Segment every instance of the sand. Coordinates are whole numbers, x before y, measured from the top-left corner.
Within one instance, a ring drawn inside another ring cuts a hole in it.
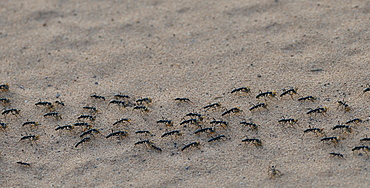
[[[363,92],[369,85],[369,39],[370,1],[302,1],[283,0],[241,1],[170,1],[166,0],[148,1],[56,1],[28,1],[2,1],[0,12],[0,84],[9,84],[9,90],[0,91],[0,98],[10,98],[10,104],[0,103],[1,109],[20,109],[19,115],[1,115],[0,122],[6,123],[8,127],[0,132],[1,150],[0,187],[369,187],[369,151],[351,151],[355,146],[370,145],[359,140],[369,136],[370,92]],[[55,127],[80,122],[77,118],[83,114],[91,114],[97,118],[93,121],[85,120],[101,133],[88,136],[92,139],[76,147],[84,128],[76,126],[72,131],[64,130],[56,131]],[[125,108],[108,102],[114,99],[114,94],[130,95],[130,105]],[[198,128],[210,127],[213,120],[227,121],[228,126],[215,125],[215,133],[193,134]],[[187,113],[199,113],[203,116],[198,125],[181,125]],[[147,97],[153,100],[146,105],[150,112],[134,111],[135,100]],[[351,132],[332,127],[360,117],[364,122],[351,125]],[[258,93],[276,90],[276,97],[255,99]],[[284,89],[298,88],[297,95],[279,97]],[[246,138],[261,139],[262,147],[241,142]],[[323,114],[307,114],[308,110],[327,106],[327,112]],[[129,136],[104,138],[113,131],[126,131]],[[325,134],[303,133],[309,127],[324,129]],[[277,123],[282,118],[293,118],[299,121],[293,125]],[[256,131],[241,125],[242,120],[260,125]],[[325,136],[339,137],[339,143],[319,141]],[[53,103],[53,109],[34,105],[42,100]],[[150,144],[133,145],[140,140],[148,140],[163,151],[155,150]],[[37,141],[19,140],[25,135],[40,135]],[[62,119],[42,116],[51,111],[59,112]],[[181,134],[161,138],[164,133],[178,129]],[[268,107],[250,111],[251,107],[258,103],[266,103]],[[301,102],[298,98],[312,95],[318,100]],[[112,126],[115,121],[129,117],[131,122]],[[206,110],[202,107],[218,102],[222,107]],[[174,125],[170,126],[156,123],[160,119],[171,120]],[[250,93],[230,91],[241,87],[250,87]],[[199,146],[181,150],[186,144],[199,141]],[[96,113],[85,110],[82,106],[94,106],[100,111]],[[220,115],[236,106],[242,112]],[[33,127],[21,125],[28,121],[37,121],[40,125]],[[343,101],[351,108],[347,111],[336,102]],[[152,135],[134,134],[140,130],[149,130]],[[211,143],[207,140],[221,135],[226,136]],[[343,154],[343,158],[329,155],[332,151]],[[93,94],[104,96],[105,100],[90,98]],[[174,101],[179,97],[189,98],[190,102]],[[272,165],[278,170],[274,177],[269,170]],[[64,102],[65,106],[54,104],[56,100]],[[31,166],[18,164],[19,160]]]

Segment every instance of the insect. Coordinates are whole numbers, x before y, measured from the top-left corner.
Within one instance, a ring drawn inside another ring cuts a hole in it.
[[[211,133],[215,132],[215,129],[212,127],[207,127],[209,128],[204,128],[196,130],[194,133],[195,134],[202,133],[203,132],[207,132]]]
[[[366,142],[370,141],[370,138],[367,137],[367,134],[366,137],[359,140],[362,142]]]
[[[329,108],[325,107],[323,108],[319,108],[313,109],[307,112],[307,114],[319,113],[323,114],[326,113]]]
[[[126,107],[128,104],[124,101],[112,100],[108,103],[111,104],[115,104],[120,105],[124,107]]]
[[[7,129],[7,124],[5,123],[0,122],[0,128],[5,131],[6,127]]]
[[[212,103],[214,104],[210,104],[208,105],[203,107],[206,111],[210,109],[210,108],[214,108],[222,106],[221,105],[221,103]]]
[[[161,119],[163,120],[158,120],[157,123],[165,124],[167,126],[173,126],[173,122],[171,120],[167,120]]]
[[[271,179],[273,179],[281,176],[284,175],[281,171],[277,170],[275,166],[270,166],[268,172],[269,175]]]
[[[75,123],[74,126],[81,127],[79,126],[84,126],[89,129],[92,127],[92,126],[85,122],[77,122],[79,123]]]
[[[168,136],[173,135],[181,136],[182,135],[179,130],[175,130],[173,131],[167,132],[162,135],[161,138]]]
[[[357,123],[361,123],[364,121],[358,118],[356,118],[351,120],[350,120],[345,123],[346,124]]]
[[[339,106],[337,107],[341,106],[345,111],[350,111],[351,109],[347,103],[343,101],[337,101],[337,102]]]
[[[85,106],[82,108],[85,109],[90,110],[94,112],[98,112],[98,111],[95,107]]]
[[[56,131],[59,130],[72,130],[73,128],[73,126],[71,125],[65,125],[63,126],[59,126],[55,129]]]
[[[233,93],[238,92],[242,92],[249,93],[250,92],[250,88],[248,87],[242,87],[234,89],[230,92]]]
[[[317,98],[312,96],[307,96],[305,97],[299,98],[298,101],[312,101],[312,102],[316,100],[317,100]]]
[[[293,88],[295,89],[292,88],[287,90],[285,90],[284,88],[283,93],[280,94],[280,97],[284,97],[283,96],[288,94],[292,97],[290,98],[293,98],[293,95],[298,93],[297,92],[298,88]]]
[[[122,98],[129,99],[130,97],[128,95],[116,94],[113,96],[116,98]]]
[[[320,140],[324,142],[325,141],[332,141],[336,146],[338,144],[339,140],[339,138],[337,137],[325,137]]]
[[[162,152],[162,149],[157,146],[154,145],[154,143],[150,143],[152,144],[149,144],[151,148],[152,148],[160,152]]]
[[[218,125],[225,126],[227,127],[228,125],[229,124],[225,121],[217,120],[213,120],[215,121],[211,121],[210,124]]]
[[[152,141],[146,140],[143,140],[136,142],[134,145],[146,144],[149,145],[153,143]]]
[[[337,157],[344,158],[343,154],[332,152],[328,154],[332,155],[331,156]]]
[[[28,163],[19,161],[15,163],[19,164],[23,166],[29,166],[27,167],[32,166]]]
[[[269,92],[265,92],[259,93],[256,97],[257,99],[261,97],[275,97],[277,93],[275,91],[273,92],[267,91]]]
[[[323,132],[324,129],[314,128],[311,128],[304,130],[304,134],[310,132],[314,132],[317,136],[317,133],[320,133],[325,135]]]
[[[238,113],[242,111],[238,108],[233,108],[229,110],[228,110],[223,113],[222,113],[221,117],[222,116],[232,113]]]
[[[17,116],[20,112],[20,110],[16,109],[7,109],[9,110],[4,110],[2,113],[2,115],[5,115],[11,113],[13,115]]]
[[[90,137],[86,137],[84,138],[78,142],[76,143],[74,147],[76,148],[81,144],[87,142],[88,142],[92,139]]]
[[[1,85],[0,86],[0,90],[4,91],[8,91],[9,89],[9,84],[3,84]]]
[[[19,140],[28,140],[26,139],[33,141],[35,141],[39,139],[39,135],[26,135],[28,136],[24,136]]]
[[[83,119],[88,119],[92,121],[94,121],[96,117],[95,116],[87,115],[81,115],[77,118],[78,120]]]
[[[60,105],[60,106],[64,106],[66,105],[62,102],[60,101],[56,101],[53,103]]]
[[[203,116],[201,114],[195,113],[189,113],[184,116],[186,117],[198,117],[198,118],[201,122],[203,120]]]
[[[298,120],[290,118],[288,119],[281,119],[277,121],[280,123],[287,123],[292,125],[293,124],[298,122]]]
[[[239,123],[245,126],[250,126],[252,130],[257,130],[258,129],[258,125],[250,122],[243,121]]]
[[[61,115],[57,112],[48,112],[50,113],[46,113],[42,116],[47,117],[51,116],[56,118],[57,119],[62,119]]]
[[[113,136],[118,136],[123,137],[121,136],[126,136],[129,134],[127,132],[123,131],[116,131],[118,132],[113,132],[106,136],[106,138],[109,138]]]
[[[91,98],[98,99],[105,100],[105,97],[94,94],[90,96]]]
[[[197,119],[188,119],[190,120],[185,120],[180,123],[180,125],[187,124],[193,124],[198,125],[198,123],[199,123]]]
[[[174,100],[181,102],[190,102],[190,99],[186,98],[175,98]]]
[[[45,106],[49,108],[52,108],[53,106],[51,102],[42,101],[44,102],[41,101],[34,104],[37,106]]]
[[[249,143],[250,143],[256,146],[257,147],[263,146],[262,145],[262,144],[261,140],[254,138],[246,138],[242,140],[242,142]]]
[[[361,146],[355,146],[352,150],[352,151],[361,150],[365,151],[366,152],[370,152],[370,147],[368,146],[363,146],[365,145]]]
[[[332,130],[341,129],[343,130],[344,128],[347,132],[351,133],[352,131],[351,127],[346,125],[335,125],[332,129]]]
[[[220,140],[222,138],[226,138],[226,136],[225,135],[221,135],[216,137],[215,137],[208,140],[208,142],[217,141],[215,140]]]
[[[252,106],[249,110],[251,111],[255,109],[262,108],[267,108],[267,104],[263,103],[259,103],[256,105]]]
[[[152,136],[153,136],[151,132],[146,130],[141,130],[143,131],[136,131],[135,134],[146,134]]]
[[[191,143],[186,145],[180,150],[183,151],[188,148],[191,147],[198,147],[200,144],[200,142],[193,142]]]
[[[117,121],[114,123],[113,122],[113,126],[114,126],[121,123],[127,122],[127,123],[131,121],[131,119],[129,118],[124,118],[122,119],[121,119]]]
[[[84,137],[84,136],[89,134],[92,135],[94,134],[92,133],[96,133],[97,134],[101,132],[95,129],[90,129],[80,134],[80,137]]]
[[[133,109],[141,110],[143,112],[149,112],[149,109],[145,106],[135,106]]]
[[[10,103],[10,99],[4,98],[0,98],[0,102],[4,104],[6,104]]]
[[[362,94],[361,95],[365,94],[366,92],[370,91],[370,87],[368,87],[364,89]]]
[[[144,103],[149,104],[153,101],[152,100],[151,98],[144,98],[136,100],[136,102],[137,104],[142,105]]]
[[[30,125],[32,127],[42,125],[37,122],[31,121],[29,121],[22,124],[23,127],[27,125]]]

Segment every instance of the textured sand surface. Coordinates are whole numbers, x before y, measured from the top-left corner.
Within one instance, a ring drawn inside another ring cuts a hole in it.
[[[19,1],[3,0],[0,7],[0,84],[9,83],[9,91],[0,91],[0,98],[10,98],[10,104],[0,103],[1,110],[14,108],[21,110],[19,115],[1,115],[0,122],[8,124],[6,130],[0,132],[0,187],[225,187],[370,187],[369,151],[351,151],[355,146],[370,145],[359,140],[370,135],[370,92],[362,93],[370,84],[369,58],[370,44],[370,1],[329,0],[313,1],[299,0],[223,1],[115,0],[105,1],[93,0],[83,1],[41,0]],[[102,133],[91,136],[91,141],[75,147],[84,128],[76,127],[71,131],[55,131],[55,127],[78,122],[79,115],[91,113],[82,106],[92,106],[97,107],[96,120],[89,123]],[[198,126],[211,127],[212,120],[222,120],[228,122],[228,127],[215,126],[215,134],[193,134],[200,127],[191,124],[184,126],[179,124],[190,117],[183,117],[190,112],[203,114],[203,120]],[[137,99],[149,97],[153,100],[148,106],[149,112],[139,112],[131,106],[124,108],[114,104],[108,105],[117,93],[131,96],[130,103],[134,104]],[[326,136],[339,136],[339,144],[319,141],[325,135],[302,132],[310,128],[323,128]],[[361,118],[364,122],[350,125],[352,131],[332,130],[335,125],[344,123],[353,118]],[[57,100],[64,102],[65,106],[56,105],[52,110],[34,104],[41,101],[53,102]],[[246,137],[261,139],[262,148],[241,142]],[[121,130],[128,132],[129,136],[120,138],[104,138],[110,133]],[[277,97],[256,99],[256,94],[268,91],[277,91]],[[307,115],[308,110],[320,107],[329,107],[327,113]],[[283,89],[297,88],[298,95],[279,97]],[[148,145],[134,145],[137,141],[149,139],[163,152],[154,149]],[[257,131],[241,125],[241,121],[250,121],[259,125]],[[178,129],[183,135],[160,138],[163,133]],[[281,118],[293,118],[299,121],[293,125],[277,123]],[[40,135],[39,140],[32,142],[19,139],[26,135]],[[267,170],[273,165],[284,175],[273,177]],[[250,93],[231,93],[232,89],[250,86]],[[248,110],[259,101],[268,104],[266,109]],[[301,102],[296,99],[310,95],[318,98],[315,102]],[[58,111],[63,119],[42,116],[49,111]],[[221,108],[203,110],[204,105],[221,102]],[[243,111],[222,116],[223,112],[236,106]],[[173,120],[173,127],[155,123],[161,119]],[[127,124],[111,125],[121,118],[130,118],[131,122]],[[36,127],[22,126],[26,121],[37,121],[40,125]],[[200,142],[200,146],[181,150],[187,143]],[[336,101],[345,101],[351,109],[346,112]],[[188,97],[191,102],[176,102],[177,97]],[[149,130],[153,135],[134,134],[140,130]],[[104,96],[106,101],[90,98],[92,94]],[[226,135],[223,139],[212,142],[207,141],[219,135]],[[344,158],[329,156],[330,151],[343,154]],[[17,164],[18,161],[27,162],[30,166]]]

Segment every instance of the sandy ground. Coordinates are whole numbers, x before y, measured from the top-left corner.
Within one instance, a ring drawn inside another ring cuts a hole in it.
[[[300,0],[224,1],[173,1],[165,0],[133,1],[104,1],[92,0],[86,1],[42,0],[20,1],[2,0],[0,10],[0,84],[9,83],[9,91],[0,91],[0,98],[9,98],[11,103],[0,103],[1,110],[14,108],[20,110],[19,115],[1,115],[0,122],[6,123],[8,127],[0,133],[1,148],[0,187],[369,187],[370,164],[369,151],[351,151],[355,146],[370,145],[359,140],[369,136],[370,92],[362,93],[370,82],[369,62],[370,40],[370,1],[329,0],[315,1]],[[55,131],[55,127],[78,122],[79,115],[92,113],[96,121],[86,121],[102,133],[91,135],[90,141],[74,147],[84,129],[76,126],[73,130]],[[108,105],[117,93],[129,95],[131,105],[140,98],[149,97],[153,100],[147,106],[149,112],[136,111],[130,105],[124,108],[114,104]],[[320,141],[324,135],[302,132],[310,127],[323,129],[326,136],[339,136],[338,144]],[[193,134],[200,127],[211,127],[212,120],[222,120],[228,122],[228,127],[215,126],[215,133]],[[191,117],[183,117],[190,112],[202,114],[204,119],[197,125],[179,125],[183,121]],[[361,118],[364,122],[351,125],[351,132],[331,128],[355,118]],[[34,104],[41,101],[53,102],[57,100],[64,102],[65,106],[55,105],[52,109]],[[277,97],[256,99],[257,93],[276,90]],[[261,139],[262,148],[241,142],[246,138]],[[283,89],[297,88],[298,95],[279,97]],[[320,107],[329,107],[325,114],[306,114],[309,110]],[[113,131],[127,131],[129,136],[104,138]],[[149,140],[163,151],[156,150],[150,145],[133,145],[140,140]],[[277,123],[281,118],[293,118],[299,121],[292,125]],[[242,120],[260,125],[256,131],[241,125]],[[232,89],[250,86],[250,93],[231,93]],[[248,110],[259,101],[268,104],[266,109]],[[315,102],[301,102],[296,99],[310,95],[318,98]],[[205,111],[203,106],[220,101],[221,107]],[[42,116],[51,110],[61,114],[62,119]],[[178,129],[182,134],[162,138],[161,134]],[[112,126],[114,122],[123,118],[131,118],[131,123]],[[160,119],[173,120],[173,127],[155,123]],[[27,135],[39,135],[39,139],[34,142],[20,139]],[[236,107],[243,111],[222,116],[223,111]],[[273,165],[283,175],[271,175],[268,169]],[[85,106],[95,106],[100,112],[93,113],[81,108]],[[41,125],[34,127],[21,125],[28,121],[37,121]],[[199,147],[190,147],[182,151],[183,147],[192,142],[200,142]],[[339,99],[350,106],[349,112],[338,105]],[[191,102],[175,102],[176,97],[188,97]],[[134,134],[140,130],[149,130],[153,135]],[[330,156],[330,152],[343,153],[343,158]],[[223,139],[211,142],[207,140],[223,134]],[[106,100],[92,99],[93,94],[104,96]],[[17,164],[20,160],[31,166]]]

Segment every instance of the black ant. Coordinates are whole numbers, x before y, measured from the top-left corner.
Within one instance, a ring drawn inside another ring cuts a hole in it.
[[[314,132],[317,136],[317,133],[321,133],[321,134],[325,135],[323,132],[324,129],[314,128],[310,128],[305,130],[304,129],[304,134],[310,132]]]
[[[117,121],[114,123],[113,122],[113,126],[114,126],[121,123],[126,122],[127,122],[127,123],[131,121],[131,119],[129,118],[125,118],[121,119]]]
[[[41,101],[34,104],[37,106],[47,106],[49,108],[53,108],[53,106],[51,102],[42,101],[44,102]]]
[[[79,123],[75,123],[74,126],[79,127],[84,126],[89,129],[92,127],[92,126],[85,122],[77,122]]]
[[[5,131],[7,127],[7,124],[5,123],[0,122],[0,128]]]
[[[149,104],[153,101],[152,100],[151,98],[144,98],[136,100],[136,102],[137,104],[142,105],[144,103]]]
[[[25,140],[30,140],[31,141],[31,145],[32,147],[32,142],[34,142],[37,146],[36,140],[38,140],[40,136],[38,135],[29,135],[21,137],[20,141]]]
[[[173,131],[167,132],[162,135],[161,138],[168,136],[173,135],[181,136],[182,135],[179,130],[175,130]]]
[[[57,119],[62,119],[61,115],[57,112],[48,112],[50,113],[46,113],[42,116],[47,117],[52,116],[56,118]]]
[[[221,135],[216,137],[215,137],[208,140],[208,142],[212,142],[218,140],[220,140],[222,138],[226,138],[226,136],[225,135]]]
[[[244,121],[240,122],[240,124],[246,126],[250,126],[252,130],[257,130],[258,129],[258,125],[250,122],[249,122]]]
[[[8,91],[9,89],[9,84],[3,84],[1,85],[0,86],[0,90],[4,91]]]
[[[362,94],[361,95],[365,94],[366,92],[370,91],[370,87],[368,87],[364,89]],[[368,84],[368,86],[369,86],[369,85]]]
[[[96,129],[90,129],[80,134],[80,137],[85,137],[83,136],[90,134],[88,135],[93,135],[93,133],[96,133],[97,134],[101,132]]]
[[[351,133],[352,131],[351,127],[346,125],[344,125],[338,124],[340,125],[335,125],[332,129],[332,130],[341,129],[343,130],[344,128],[347,132]]]
[[[124,101],[112,100],[108,103],[111,104],[115,104],[120,105],[124,107],[128,106],[128,104]]]
[[[113,136],[120,136],[121,137],[126,136],[129,134],[127,132],[123,131],[116,131],[118,132],[113,132],[106,136],[106,138],[109,138]]]
[[[332,155],[330,156],[337,157],[344,158],[343,154],[332,152],[328,154]]]
[[[174,100],[181,102],[190,102],[190,99],[186,98],[175,98]]]
[[[254,138],[246,138],[242,140],[242,142],[249,143],[251,143],[257,147],[261,147],[262,145],[262,144],[261,140]]]
[[[60,101],[56,101],[53,103],[60,105],[60,106],[64,106],[66,105],[62,102]]]
[[[232,113],[238,113],[242,111],[243,110],[241,110],[238,108],[233,108],[229,110],[228,110],[223,113],[222,113],[221,117],[222,116]]]
[[[278,123],[285,123],[283,124],[287,123],[291,125],[292,125],[298,122],[298,120],[290,118],[288,119],[282,119],[278,120]]]
[[[22,127],[23,127],[27,125],[30,125],[32,127],[42,125],[37,122],[31,121],[29,121],[24,123],[23,122]]]
[[[96,117],[95,116],[87,115],[81,115],[77,118],[78,120],[83,119],[88,119],[92,121],[94,121]]]
[[[149,112],[149,109],[145,106],[136,106],[132,109],[141,110],[143,112]]]
[[[367,134],[366,137],[359,140],[362,142],[366,142],[370,141],[370,138],[367,137]]]
[[[313,109],[307,112],[307,114],[319,113],[323,114],[326,113],[329,108],[325,107],[323,108],[319,108]]]
[[[337,137],[325,137],[320,140],[324,142],[325,141],[332,141],[336,146],[338,144],[339,140],[339,138]]]
[[[29,166],[27,167],[32,166],[28,163],[19,161],[15,163],[19,164],[23,166]]]
[[[214,124],[216,125],[220,124],[219,125],[227,127],[228,125],[229,124],[225,121],[218,120],[214,120],[210,122],[210,124]]]
[[[129,99],[130,97],[128,95],[116,94],[113,96],[116,98],[124,98]]]
[[[200,142],[193,142],[189,144],[184,146],[181,150],[182,151],[183,151],[188,148],[191,147],[198,147],[200,144]]]
[[[292,88],[287,90],[285,90],[284,88],[283,93],[280,94],[280,97],[284,97],[283,96],[288,94],[292,97],[290,98],[293,98],[293,95],[298,93],[297,92],[298,88],[293,88],[295,89]]]
[[[98,111],[95,107],[85,106],[82,108],[85,109],[90,110],[94,112],[98,112]]]
[[[173,122],[171,120],[167,120],[163,119],[162,120],[158,120],[157,123],[161,123],[166,125],[167,126],[173,126]],[[182,125],[181,123],[180,125]]]
[[[340,107],[344,108],[345,111],[350,111],[351,109],[348,104],[344,101],[337,101],[337,102],[339,106],[337,107],[342,106]]]
[[[261,97],[275,97],[277,93],[275,91],[273,92],[267,91],[269,92],[265,92],[259,93],[256,97],[257,99]]]
[[[317,100],[317,98],[312,96],[307,96],[305,97],[299,98],[298,101],[312,101],[312,102],[316,100]]]
[[[357,123],[361,123],[364,121],[358,118],[356,118],[351,120],[350,120],[345,123],[346,124]]]
[[[196,134],[204,132],[208,132],[212,133],[216,131],[215,130],[213,127],[209,127],[205,128],[199,129],[194,132],[194,134]]]
[[[145,130],[141,130],[143,131],[136,131],[135,134],[146,134],[152,136],[154,135],[149,131]]]
[[[146,144],[149,145],[153,143],[152,141],[146,140],[143,140],[136,142],[134,145]]]
[[[55,129],[56,131],[59,130],[72,130],[73,128],[73,126],[71,125],[65,125],[63,126],[59,126]]]
[[[189,113],[184,116],[186,117],[198,117],[201,122],[203,120],[203,116],[201,114],[195,113]]]
[[[2,115],[5,115],[11,113],[13,115],[17,116],[20,112],[20,110],[16,109],[7,109],[9,110],[4,110],[2,113]]]
[[[243,92],[248,93],[250,92],[250,88],[248,87],[240,87],[242,88],[237,88],[232,90],[231,93],[239,92]]]
[[[151,142],[150,147],[160,152],[162,152],[162,149],[157,146],[155,146],[153,142],[152,144]]]
[[[105,100],[105,97],[94,94],[89,97],[97,99]]]
[[[259,103],[256,105],[252,106],[249,110],[251,111],[255,109],[262,108],[267,108],[267,104],[263,103]]]
[[[10,103],[10,99],[4,98],[0,98],[0,102],[4,104],[6,104]]]
[[[361,146],[355,146],[352,150],[352,151],[361,150],[365,151],[366,152],[370,152],[370,147],[368,146],[363,146],[365,145]]]
[[[187,124],[191,124],[198,125],[199,123],[197,119],[188,119],[190,120],[185,120],[180,123],[180,125]]]
[[[203,107],[206,111],[210,109],[210,108],[214,108],[222,106],[220,105],[222,104],[218,102],[218,103],[209,104],[209,105]]]
[[[92,139],[90,137],[86,137],[84,138],[78,142],[76,143],[74,147],[76,148],[81,144],[89,141]]]

